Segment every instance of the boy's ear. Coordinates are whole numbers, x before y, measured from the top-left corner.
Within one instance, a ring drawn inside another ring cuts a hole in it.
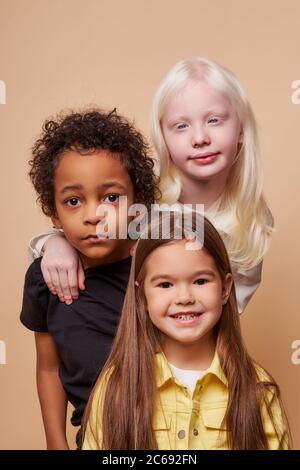
[[[131,247],[130,251],[130,255],[133,257],[135,253],[137,244],[137,242]],[[137,282],[136,285],[138,285]]]
[[[57,215],[53,215],[52,217],[51,215],[52,224],[53,222],[53,228],[61,229],[62,227],[59,219]]]
[[[227,303],[228,299],[229,298],[233,283],[233,279],[232,274],[228,273],[226,274],[225,280],[223,284],[222,295],[222,304],[224,305]]]

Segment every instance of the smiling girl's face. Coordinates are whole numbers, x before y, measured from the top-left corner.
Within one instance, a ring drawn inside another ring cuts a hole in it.
[[[190,345],[209,340],[213,341],[213,328],[219,320],[222,313],[223,304],[227,302],[230,293],[232,282],[232,275],[228,273],[223,284],[212,256],[204,248],[194,251],[186,250],[186,240],[180,240],[159,247],[149,255],[145,263],[145,273],[144,289],[148,313],[152,322],[163,334],[165,347],[169,350],[183,344]]]
[[[173,162],[185,179],[202,180],[209,179],[222,173],[228,175],[243,140],[242,129],[236,112],[232,105],[225,95],[201,81],[194,82],[190,81],[182,90],[172,96],[167,105],[162,120],[162,130],[166,144]]]

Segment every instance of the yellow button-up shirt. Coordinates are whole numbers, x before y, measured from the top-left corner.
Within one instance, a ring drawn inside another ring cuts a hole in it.
[[[180,383],[173,375],[166,359],[162,353],[156,353],[158,405],[154,413],[153,422],[153,427],[159,450],[193,450],[216,449],[229,449],[225,429],[221,429],[221,424],[225,414],[228,400],[228,383],[220,365],[218,356],[216,353],[211,365],[206,371],[202,378],[197,381],[192,396],[185,386]],[[270,449],[289,448],[289,436],[277,398],[273,394],[270,398],[272,411],[280,438],[278,438],[271,420],[264,405],[262,409],[263,423]],[[101,449],[101,404],[105,387],[100,387],[95,393],[90,416],[84,440],[83,449],[88,450]],[[261,380],[267,378],[263,370],[258,369]]]

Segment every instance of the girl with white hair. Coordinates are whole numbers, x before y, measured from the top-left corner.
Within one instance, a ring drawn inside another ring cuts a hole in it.
[[[204,204],[205,214],[215,226],[224,240],[231,262],[236,287],[239,312],[242,312],[261,281],[262,259],[268,247],[273,224],[272,216],[263,196],[262,170],[254,115],[244,90],[238,80],[230,71],[213,61],[206,58],[194,58],[180,61],[170,70],[159,86],[153,101],[152,112],[152,140],[159,156],[161,201],[170,204],[178,201],[183,204],[200,203]]]
[[[222,237],[227,249],[233,270],[239,313],[243,311],[261,281],[262,261],[268,248],[271,234],[273,230],[273,218],[263,196],[262,167],[260,158],[255,119],[245,92],[237,79],[230,71],[213,61],[205,58],[193,58],[180,61],[170,70],[159,86],[154,98],[152,110],[152,140],[158,156],[160,179],[161,198],[160,203],[203,204],[205,215],[214,225]],[[57,293],[62,301],[69,303],[77,296],[77,284],[84,289],[84,274],[77,255],[60,234],[53,234],[44,246],[45,254],[42,264],[42,269],[49,288],[53,293]],[[33,256],[40,256],[45,237],[39,237],[32,240],[31,248]]]

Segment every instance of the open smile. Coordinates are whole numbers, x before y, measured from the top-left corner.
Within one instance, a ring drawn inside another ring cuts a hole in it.
[[[171,315],[168,316],[173,319],[178,323],[191,324],[192,324],[197,322],[202,314],[204,313],[202,312],[178,312],[178,313]]]

